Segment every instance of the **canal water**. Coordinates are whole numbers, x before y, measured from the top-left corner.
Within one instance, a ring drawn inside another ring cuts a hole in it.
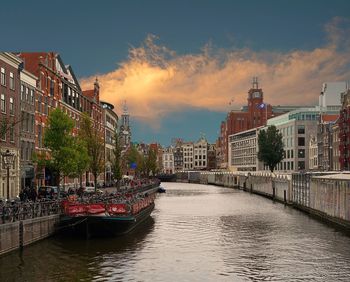
[[[25,248],[22,252],[14,252],[0,258],[0,281],[166,281],[328,281],[350,281],[350,237],[343,232],[309,217],[298,211],[262,197],[237,190],[206,185],[174,183],[163,183],[168,192],[157,196],[156,207],[150,219],[141,227],[126,236],[106,239],[81,240],[58,236],[45,240]]]

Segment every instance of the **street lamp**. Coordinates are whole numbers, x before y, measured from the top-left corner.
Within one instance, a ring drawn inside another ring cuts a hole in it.
[[[9,176],[10,178],[9,172],[10,166],[12,166],[14,160],[15,154],[10,152],[9,150],[5,150],[7,151],[4,153],[2,153],[3,161],[3,163],[5,167],[7,170],[7,200],[11,199],[10,198],[9,187],[10,186],[9,181]]]

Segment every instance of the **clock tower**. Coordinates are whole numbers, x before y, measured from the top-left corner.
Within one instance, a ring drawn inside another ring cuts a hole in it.
[[[253,77],[252,83],[252,87],[248,92],[248,110],[250,123],[249,127],[254,128],[266,124],[267,116],[267,109],[268,105],[263,102],[263,92],[261,88],[259,88],[258,77]]]

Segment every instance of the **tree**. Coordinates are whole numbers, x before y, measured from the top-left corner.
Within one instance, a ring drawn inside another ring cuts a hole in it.
[[[74,171],[75,171],[74,176],[79,178],[80,187],[82,187],[82,177],[84,172],[89,168],[90,158],[88,154],[87,143],[83,140],[82,140],[79,136],[75,138],[74,147],[76,155],[76,159]]]
[[[121,157],[121,152],[122,150],[118,133],[116,132],[115,131],[114,138],[114,145],[113,154],[114,156],[112,164],[112,170],[114,179],[117,180],[117,186],[119,187],[120,180],[122,179]]]
[[[104,171],[104,142],[103,135],[96,124],[93,124],[89,116],[85,112],[82,116],[81,126],[79,133],[80,138],[86,142],[86,146],[88,154],[90,158],[88,163],[89,171],[94,175],[94,179],[95,192],[97,188],[97,178],[100,173]]]
[[[135,174],[139,176],[141,174],[142,174],[144,167],[144,157],[138,151],[135,145],[131,144],[126,154],[127,168],[131,168],[135,169]]]
[[[266,131],[262,129],[259,133],[258,138],[258,144],[259,148],[258,157],[259,160],[264,162],[264,164],[268,166],[271,172],[273,172],[277,164],[283,160],[284,156],[284,145],[282,141],[282,134],[277,130],[275,126],[269,126]]]
[[[58,108],[50,112],[48,120],[47,128],[44,135],[44,146],[51,151],[49,153],[43,152],[35,155],[34,161],[37,162],[39,167],[48,167],[53,173],[55,180],[55,184],[58,188],[61,180],[65,176],[72,176],[75,172],[77,155],[74,144],[74,138],[72,134],[74,123],[72,119],[67,116],[64,112]]]
[[[149,149],[148,155],[145,161],[145,173],[148,178],[151,173],[154,177],[156,175],[158,171],[157,160],[157,152],[153,149]]]

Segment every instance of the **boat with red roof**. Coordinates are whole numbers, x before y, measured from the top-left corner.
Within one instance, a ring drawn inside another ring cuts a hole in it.
[[[83,197],[72,196],[66,200],[62,202],[63,213],[60,222],[60,230],[84,236],[88,238],[98,236],[110,236],[121,235],[129,232],[149,217],[155,206],[154,202],[159,186],[159,181],[150,181],[149,179],[148,183],[137,183],[127,188],[119,190],[118,192],[107,195],[100,195],[96,194]]]

